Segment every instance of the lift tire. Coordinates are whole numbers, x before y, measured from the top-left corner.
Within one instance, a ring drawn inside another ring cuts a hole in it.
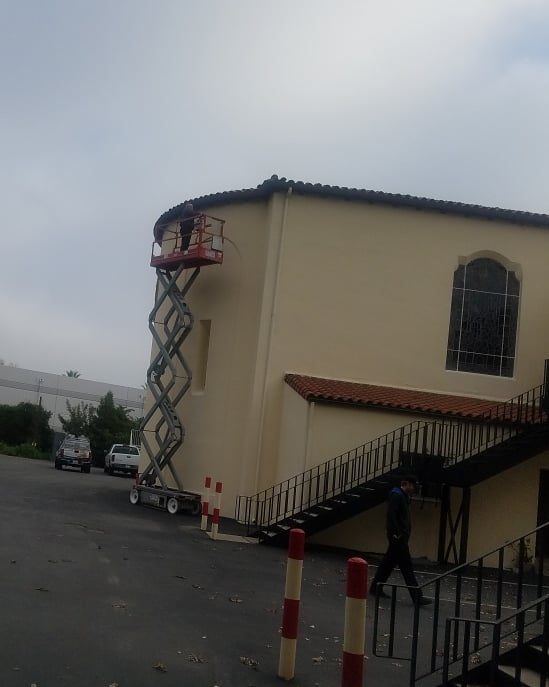
[[[172,515],[178,514],[179,510],[179,504],[178,500],[174,497],[172,497],[168,499],[166,507],[168,512]]]
[[[139,491],[135,488],[132,488],[130,491],[129,498],[130,502],[132,505],[136,505],[139,503],[140,499],[140,495]]]

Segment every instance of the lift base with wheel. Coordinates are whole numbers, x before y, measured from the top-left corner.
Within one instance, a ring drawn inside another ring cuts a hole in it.
[[[196,493],[177,490],[177,489],[164,488],[160,486],[147,486],[140,484],[131,488],[130,495],[130,502],[134,505],[140,504],[166,510],[171,514],[176,514],[179,512],[186,512],[192,515],[198,515],[201,510],[201,495]]]

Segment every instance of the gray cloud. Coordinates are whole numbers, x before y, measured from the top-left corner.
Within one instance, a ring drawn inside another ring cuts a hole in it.
[[[442,3],[432,0],[374,2],[361,0],[280,0],[276,2],[204,0],[200,2],[121,0],[115,3],[60,0],[49,2],[0,2],[1,106],[0,110],[2,255],[0,275],[1,357],[32,368],[58,372],[71,367],[94,379],[137,385],[142,382],[149,354],[147,315],[153,299],[154,273],[148,266],[152,224],[161,212],[189,196],[256,184],[273,173],[301,179],[548,212],[549,145],[546,133],[549,105],[548,6],[541,0],[491,0]]]

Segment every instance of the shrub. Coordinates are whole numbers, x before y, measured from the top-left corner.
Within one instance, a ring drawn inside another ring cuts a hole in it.
[[[39,405],[28,403],[21,403],[15,406],[0,404],[0,441],[6,445],[14,447],[26,444],[36,445],[43,451],[48,451],[52,444],[52,431],[49,426],[50,412],[46,411]]]
[[[36,447],[30,444],[23,444],[15,446],[11,446],[0,441],[0,454],[2,454],[20,457],[24,457],[34,459],[49,460],[49,453],[41,451]]]

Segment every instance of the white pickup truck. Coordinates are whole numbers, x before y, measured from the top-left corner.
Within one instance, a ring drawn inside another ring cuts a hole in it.
[[[140,455],[138,447],[133,445],[115,444],[105,456],[104,472],[112,475],[116,471],[132,474],[134,476],[138,473]]]

